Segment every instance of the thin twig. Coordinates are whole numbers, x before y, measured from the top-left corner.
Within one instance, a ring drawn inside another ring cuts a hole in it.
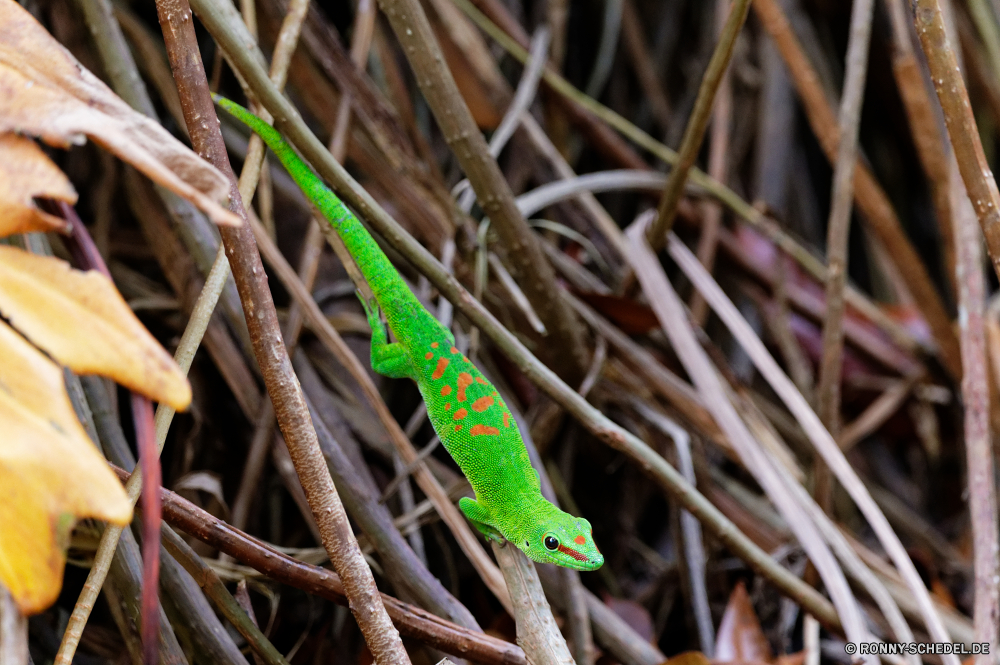
[[[708,161],[708,176],[721,183],[725,183],[729,164],[728,153],[730,146],[730,124],[732,120],[733,96],[730,73],[727,67],[720,81],[716,101],[713,109]],[[701,205],[702,221],[697,250],[698,257],[710,272],[713,268],[722,218],[722,207],[716,200],[706,200]],[[690,306],[692,319],[698,326],[703,326],[708,312],[707,305],[696,291]],[[720,34],[725,30],[726,22],[723,18],[730,7],[729,0],[716,0],[716,20]]]
[[[254,654],[270,665],[288,665],[287,661],[260,630],[253,619],[243,610],[215,572],[192,550],[188,544],[169,527],[163,525],[163,544],[166,549],[184,568],[214,602],[216,606],[225,617],[247,641],[253,650]]]
[[[848,639],[852,641],[866,641],[868,634],[858,604],[840,568],[813,522],[783,481],[737,412],[717,371],[698,342],[687,320],[682,303],[667,279],[647,240],[649,215],[642,215],[626,232],[633,250],[629,257],[634,271],[675,351],[719,426],[727,435],[743,461],[779,510],[818,571],[834,603]],[[869,656],[868,663],[875,665],[877,657]]]
[[[265,403],[255,423],[255,429],[239,486],[232,508],[231,523],[238,528],[243,528],[249,516],[249,509],[264,468],[275,422],[273,407]],[[309,3],[302,0],[292,0],[280,30],[270,71],[270,79],[281,88],[294,52]],[[323,238],[319,224],[312,224],[307,234],[298,272],[309,291],[314,283],[321,254]],[[370,0],[361,0],[356,15],[356,40],[352,48],[352,55],[357,51],[356,63],[366,56],[370,45],[374,16],[374,6]],[[350,96],[344,95],[341,100],[330,147],[338,161],[342,161],[346,150],[346,136],[350,121]],[[255,134],[251,136],[247,158],[240,176],[241,183],[247,178],[247,191],[252,195],[253,169],[260,169],[265,155],[260,137]],[[301,332],[303,319],[300,306],[292,303],[284,331],[285,342],[290,354],[294,350]],[[260,144],[259,154],[254,152],[254,145]]]
[[[670,254],[703,295],[744,349],[806,433],[814,447],[854,501],[874,531],[913,594],[930,635],[934,640],[946,641],[948,636],[930,598],[927,589],[909,556],[886,519],[828,431],[726,295],[685,246],[675,237],[670,237],[668,247]]]
[[[141,492],[141,486],[129,497],[134,507],[140,492],[144,509],[154,516],[149,527],[145,528],[142,554],[143,564],[143,582],[141,604],[141,620],[142,648],[144,661],[153,665],[158,661],[159,611],[159,511],[158,496],[149,491]],[[96,574],[92,571],[75,605],[57,654],[56,662],[71,662],[98,594],[107,574],[123,526],[108,525],[104,554],[103,568],[97,567]],[[131,406],[142,471],[137,477],[148,476],[154,479],[153,487],[159,486],[161,471],[159,461],[160,448],[156,446],[152,407],[149,399],[136,393],[131,394]],[[71,248],[83,267],[100,272],[110,279],[111,275],[82,222],[72,207],[63,202],[58,202],[60,209],[73,228]]]
[[[949,42],[941,10],[937,0],[916,0],[915,5],[915,23],[941,106],[959,170],[986,240],[987,249],[995,271],[1000,275],[1000,194],[985,156],[968,95],[955,54]]]
[[[812,276],[824,283],[827,278],[827,271],[824,264],[771,220],[729,188],[709,177],[699,169],[692,167],[689,175],[691,182],[716,198],[743,220],[770,239],[787,253]],[[543,80],[555,91],[583,107],[644,149],[669,164],[677,164],[678,154],[617,113],[582,93],[550,67],[543,73]],[[933,354],[933,348],[921,342],[888,317],[864,295],[851,287],[847,293],[848,303],[863,315],[884,330],[903,347],[910,349],[921,347]],[[452,0],[485,32],[518,61],[525,63],[529,58],[527,49],[500,28],[468,0]],[[883,192],[876,212],[895,218]],[[922,264],[911,246],[906,258],[915,264],[915,270],[922,269]],[[959,366],[957,340],[953,343],[955,367]],[[629,168],[647,168],[645,163],[635,165],[629,164]],[[758,3],[765,0],[755,0],[754,6],[759,12]],[[933,328],[936,336],[941,332],[941,328]],[[932,288],[930,294],[939,299]],[[887,233],[894,232],[894,228],[890,226]],[[951,331],[947,324],[943,330]],[[832,127],[834,122],[830,113]],[[931,284],[928,277],[926,283]]]
[[[962,402],[964,409],[964,433],[967,465],[970,521],[973,539],[974,593],[973,622],[976,640],[990,644],[990,655],[976,655],[977,665],[995,662],[1000,620],[1000,588],[996,580],[999,573],[997,511],[992,440],[990,429],[990,394],[986,352],[986,332],[984,326],[984,309],[985,281],[982,269],[981,242],[972,207],[958,173],[957,163],[951,160],[951,183],[954,211],[953,222],[956,265],[956,280],[959,298],[959,326],[963,361]]]
[[[595,98],[600,97],[603,90],[611,73],[617,51],[620,37],[624,0],[605,0],[604,12],[600,37],[592,71],[585,87],[585,91],[588,96]]]
[[[865,164],[859,163],[854,167],[854,199],[866,222],[886,247],[925,317],[934,337],[942,363],[953,377],[960,378],[961,368],[960,353],[957,339],[939,293],[933,284],[923,262],[905,233],[888,197]],[[829,161],[835,163],[840,139],[837,119],[820,83],[817,73],[809,62],[782,9],[776,0],[754,0],[753,7],[762,25],[774,41],[790,73],[812,129]]]
[[[515,278],[547,329],[545,348],[558,372],[572,384],[578,383],[587,369],[587,355],[580,327],[573,313],[561,299],[555,280],[555,273],[530,228],[516,207],[514,196],[495,160],[490,156],[488,147],[454,81],[423,9],[418,0],[379,0],[381,5],[416,75],[416,79],[447,141],[475,191],[480,205],[498,234]]]
[[[923,67],[917,58],[912,40],[909,13],[904,0],[887,0],[891,20],[893,53],[892,58],[892,68],[909,123],[915,146],[930,188],[939,229],[945,271],[954,294],[956,292],[955,277],[955,253],[952,216],[948,182],[948,164],[943,137],[930,93],[926,85]]]
[[[690,579],[692,602],[701,650],[709,659],[714,658],[714,649],[716,637],[706,587],[705,576],[707,559],[703,543],[700,524],[688,511],[681,511],[681,525],[687,570]],[[692,484],[696,482],[691,450],[691,438],[687,431],[660,411],[650,408],[643,400],[633,399],[632,404],[643,416],[673,440],[676,450],[678,465],[684,475]]]
[[[838,121],[840,131],[838,149],[833,178],[827,240],[828,279],[826,283],[826,309],[822,331],[822,353],[816,393],[816,397],[820,418],[835,438],[840,432],[840,389],[843,352],[843,320],[846,306],[844,296],[847,274],[848,240],[852,210],[854,175],[858,151],[858,136],[868,61],[868,56],[874,0],[858,0],[852,4],[850,34],[846,59],[846,73]],[[818,457],[814,492],[820,505],[829,512],[832,493],[829,473]]]
[[[656,250],[662,247],[667,233],[671,230],[689,173],[697,158],[707,126],[712,114],[712,108],[717,90],[722,82],[734,50],[736,40],[749,12],[751,0],[734,0],[729,10],[729,14],[700,85],[694,107],[685,130],[676,161],[670,174],[659,205],[656,221],[649,228],[649,238]]]
[[[241,561],[274,580],[342,605],[349,603],[341,577],[328,569],[298,561],[215,517],[169,490],[160,488],[164,511],[164,519],[168,524]],[[459,626],[385,594],[380,594],[388,612],[403,634],[449,653],[489,665],[527,665],[520,647],[499,639]],[[130,475],[122,469],[112,468],[124,482]]]

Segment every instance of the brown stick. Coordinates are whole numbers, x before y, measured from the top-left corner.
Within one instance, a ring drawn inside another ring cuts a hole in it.
[[[172,526],[231,556],[274,580],[345,606],[349,603],[344,584],[338,575],[326,569],[296,560],[224,522],[172,492],[161,487],[160,493],[165,521]],[[381,598],[389,615],[402,633],[448,653],[489,665],[527,665],[523,651],[516,645],[457,625],[382,593]],[[130,475],[127,471],[111,465],[123,483]]]
[[[985,157],[966,88],[953,50],[946,35],[943,17],[937,0],[917,0],[915,16],[916,27],[944,115],[947,128],[961,175],[985,236],[987,248],[995,271],[1000,275],[1000,194]]]
[[[919,0],[916,4],[915,23],[942,109],[954,152],[953,171],[957,167],[966,188],[953,175],[951,186],[955,245],[956,273],[960,312],[965,313],[959,319],[964,376],[962,384],[970,511],[973,532],[975,585],[974,616],[975,640],[991,644],[990,654],[995,653],[1000,615],[1000,595],[995,579],[998,572],[998,552],[997,513],[989,419],[990,411],[983,312],[985,284],[980,268],[979,238],[971,218],[970,201],[982,227],[994,268],[1000,275],[1000,227],[997,223],[1000,195],[985,158],[956,54],[950,46],[941,9],[936,1]],[[995,661],[996,655],[976,657],[979,665]]]
[[[708,176],[721,183],[726,183],[729,162],[728,155],[730,144],[730,125],[732,120],[733,102],[733,94],[730,75],[727,70],[720,81],[717,99],[713,111],[709,142]],[[696,253],[702,264],[711,272],[714,266],[720,228],[722,221],[723,209],[720,203],[713,199],[708,199],[700,203],[702,222]],[[692,319],[699,327],[703,327],[710,311],[700,292],[695,290],[690,305]],[[720,34],[725,28],[726,23],[723,19],[726,9],[730,6],[729,0],[716,0],[716,21]]]
[[[955,276],[955,253],[951,204],[948,183],[948,159],[929,91],[926,86],[921,66],[916,57],[910,34],[908,11],[903,0],[889,0],[887,3],[891,19],[893,52],[892,57],[892,68],[908,120],[915,147],[928,182],[939,227],[945,271],[954,293],[956,289]]]
[[[351,609],[377,662],[385,665],[410,662],[398,634],[385,612],[370,570],[363,558],[323,459],[306,405],[283,342],[266,276],[226,152],[197,44],[188,0],[159,0],[157,9],[170,61],[193,145],[198,152],[231,179],[231,208],[245,223],[240,227],[222,229],[222,237],[245,312],[254,350],[282,432],[332,562],[343,578]]]
[[[667,233],[672,227],[690,170],[696,160],[712,110],[714,99],[731,59],[736,39],[749,12],[751,0],[734,0],[726,22],[702,80],[693,110],[678,151],[679,157],[668,178],[660,203],[656,220],[650,228],[648,236],[655,251],[663,247]]]
[[[238,490],[233,505],[231,521],[237,528],[244,529],[270,447],[275,420],[273,408],[266,402],[255,421],[255,429]],[[295,49],[309,2],[292,2],[289,6],[278,36],[269,74],[276,86],[283,88],[291,58]],[[322,247],[322,237],[316,225],[310,225],[301,258],[299,273],[308,288],[312,288]],[[301,308],[293,302],[284,333],[285,341],[290,355],[294,352],[302,327]],[[263,172],[265,154],[260,137],[252,134],[243,173]],[[363,4],[359,5],[358,18],[370,14]],[[350,102],[346,94],[341,101],[341,110]],[[343,151],[335,155],[339,161],[343,161]],[[264,110],[267,115],[260,115],[270,122],[272,116]],[[370,31],[361,30],[360,34],[369,35]]]
[[[858,156],[858,135],[866,75],[874,0],[859,0],[853,4],[849,42],[846,60],[846,74],[838,121],[840,135],[832,187],[832,203],[829,216],[827,244],[828,279],[826,283],[826,311],[822,332],[822,352],[817,390],[818,413],[825,426],[835,438],[840,432],[840,388],[844,337],[843,322],[846,306],[844,296],[847,279],[847,265],[848,243],[852,207],[854,174]],[[829,471],[821,459],[817,456],[815,494],[818,504],[829,513],[831,508],[832,480]]]
[[[546,327],[548,342],[545,347],[558,374],[572,385],[579,383],[589,365],[579,322],[560,297],[553,270],[536,238],[517,208],[514,197],[458,89],[445,61],[427,18],[418,0],[380,0],[380,4],[403,48],[423,93],[435,116],[444,136],[469,180],[484,211],[497,231],[515,278]]]
[[[854,184],[855,203],[869,226],[887,248],[928,323],[938,346],[941,362],[952,377],[958,379],[961,375],[960,351],[957,338],[951,326],[951,321],[922,261],[904,232],[887,196],[872,174],[862,162],[855,167]],[[826,98],[816,72],[809,62],[783,11],[775,0],[754,0],[753,7],[764,28],[774,41],[791,74],[811,127],[828,159],[835,162],[840,133],[835,114]]]

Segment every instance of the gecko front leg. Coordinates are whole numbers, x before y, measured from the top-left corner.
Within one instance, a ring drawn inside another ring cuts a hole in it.
[[[365,310],[371,330],[371,364],[374,371],[379,374],[391,378],[416,378],[408,352],[401,343],[389,343],[387,338],[386,329],[380,318],[379,307],[375,300],[368,301],[358,293],[359,298]]]
[[[467,497],[462,497],[459,501],[459,508],[481,533],[489,540],[495,540],[499,542],[504,542],[505,538],[492,524],[493,518],[490,510],[475,500]]]

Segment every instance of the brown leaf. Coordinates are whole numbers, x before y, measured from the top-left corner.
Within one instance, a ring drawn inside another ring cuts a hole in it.
[[[179,410],[185,409],[191,401],[190,387],[185,377],[173,360],[137,319],[109,280],[99,272],[74,270],[65,262],[54,258],[34,255],[12,247],[0,246],[0,313],[18,330],[62,364],[81,374],[93,373],[108,376],[125,386]]]
[[[577,292],[578,297],[592,307],[597,312],[617,325],[625,333],[631,335],[641,335],[659,327],[659,323],[652,309],[647,306],[630,299],[617,296],[594,293]]]
[[[806,654],[804,650],[798,652],[778,656],[775,661],[775,665],[804,665]]]
[[[65,391],[62,370],[5,324],[0,321],[0,432],[4,433],[0,453],[0,582],[9,589],[24,614],[38,613],[48,607],[57,597],[61,584],[69,532],[77,518],[92,517],[126,525],[131,518],[131,506],[122,486],[89,439],[78,421]]]
[[[732,592],[717,633],[715,651],[715,662],[737,661],[742,662],[755,661],[769,663],[774,661],[770,646],[762,630],[758,619],[742,580]]]
[[[2,134],[0,138],[0,237],[17,233],[57,231],[68,232],[69,226],[65,220],[46,213],[35,206],[32,198],[39,197],[61,200],[71,204],[76,202],[77,194],[67,178],[33,140],[12,134]]]
[[[157,123],[132,109],[83,66],[26,11],[12,0],[0,0],[0,133],[20,133],[38,137],[50,145],[61,147],[82,143],[86,136],[129,163],[154,181],[195,204],[218,224],[240,225],[239,218],[216,202],[228,202],[230,186],[225,176],[178,141]]]
[[[701,651],[690,651],[678,654],[665,661],[662,665],[709,665],[710,661]]]
[[[626,599],[620,599],[605,595],[604,602],[620,618],[630,625],[637,634],[648,642],[654,638],[654,626],[652,618],[646,608],[634,601]]]

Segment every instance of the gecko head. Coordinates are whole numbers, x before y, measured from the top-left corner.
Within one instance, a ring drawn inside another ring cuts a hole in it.
[[[554,564],[577,570],[586,571],[596,570],[604,564],[604,558],[594,542],[591,524],[586,519],[574,517],[552,506],[543,519],[536,519],[531,527],[524,530],[524,535],[516,544],[531,559],[537,562]]]

